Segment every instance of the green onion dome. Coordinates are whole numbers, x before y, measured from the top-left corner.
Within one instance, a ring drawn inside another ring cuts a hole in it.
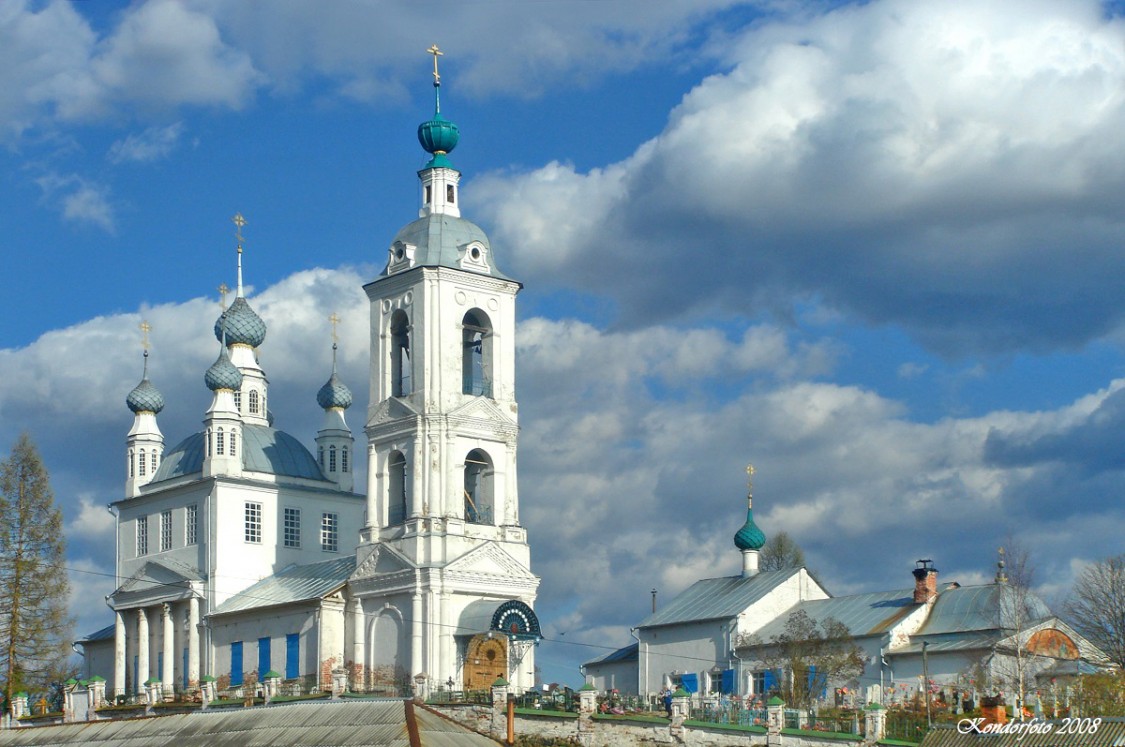
[[[353,403],[353,396],[349,389],[339,378],[334,371],[330,378],[320,389],[317,394],[317,401],[321,408],[327,410],[333,408],[347,409]]]
[[[456,124],[444,117],[440,112],[436,112],[433,118],[419,125],[417,133],[419,142],[425,151],[436,156],[427,167],[438,165],[449,167],[447,160],[439,157],[451,152],[456,146],[459,140],[459,130]],[[438,164],[439,159],[442,163]]]
[[[737,548],[742,551],[751,550],[760,550],[767,539],[761,529],[755,523],[753,517],[752,509],[748,507],[746,522],[738,531],[734,537],[734,541]]]
[[[150,381],[147,376],[147,363],[148,353],[147,349],[144,353],[144,371],[141,382],[126,396],[126,403],[129,409],[135,414],[143,412],[150,412],[157,415],[164,407],[166,403],[161,393]]]
[[[224,389],[235,391],[240,389],[243,377],[238,368],[233,365],[224,346],[221,350],[218,358],[207,371],[204,378],[207,387],[213,392]]]
[[[254,312],[244,297],[240,296],[220,315],[214,326],[215,339],[222,340],[225,331],[226,344],[245,344],[255,348],[261,345],[266,335],[266,326],[262,319]]]

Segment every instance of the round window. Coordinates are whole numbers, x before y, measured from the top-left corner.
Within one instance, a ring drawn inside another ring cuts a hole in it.
[[[470,251],[470,255],[473,260],[479,260],[481,256],[481,250],[477,247],[473,247]]]

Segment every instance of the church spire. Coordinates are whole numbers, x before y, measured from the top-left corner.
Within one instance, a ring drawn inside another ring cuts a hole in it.
[[[354,438],[346,422],[345,411],[351,406],[353,399],[351,391],[339,378],[337,371],[337,356],[338,342],[337,327],[341,318],[334,312],[328,319],[332,326],[332,372],[330,378],[317,392],[317,402],[325,411],[325,418],[316,438],[319,464],[322,472],[342,490],[351,492],[354,484],[352,463],[354,448]]]
[[[140,488],[150,482],[158,467],[163,452],[163,437],[157,423],[156,416],[164,407],[165,402],[161,393],[149,379],[147,368],[149,356],[149,333],[152,329],[147,321],[142,321],[139,327],[142,333],[143,363],[142,379],[127,395],[126,404],[134,416],[134,423],[127,436],[127,466],[126,497],[135,497],[139,492]]]

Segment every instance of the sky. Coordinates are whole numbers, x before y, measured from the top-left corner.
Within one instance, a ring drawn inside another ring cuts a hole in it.
[[[546,635],[536,655],[545,680],[581,684],[578,664],[631,641],[629,631],[650,609],[700,579],[739,571],[733,536],[745,518],[746,464],[754,463],[755,519],[767,535],[789,532],[833,595],[910,587],[915,559],[932,558],[942,581],[989,582],[1000,545],[1013,540],[1030,550],[1040,592],[1059,603],[1084,564],[1125,551],[1125,458],[1119,438],[1125,424],[1125,15],[1121,4],[1082,0],[1001,0],[476,2],[138,0],[134,3],[3,0],[0,4],[0,394],[0,450],[26,430],[41,448],[65,521],[78,635],[110,623],[103,597],[113,590],[113,520],[105,505],[123,496],[126,395],[141,377],[141,320],[152,324],[150,374],[168,403],[159,420],[169,446],[198,429],[210,398],[201,377],[214,358],[220,283],[235,285],[234,213],[246,216],[244,268],[250,303],[270,327],[260,352],[278,425],[311,445],[321,417],[314,395],[331,370],[331,312],[340,314],[341,376],[357,396],[348,421],[362,435],[368,361],[366,284],[384,268],[390,239],[419,209],[417,125],[433,113],[431,44],[441,46],[442,112],[459,125],[463,214],[487,230],[500,270],[525,284],[518,300],[517,381],[521,515],[541,582],[536,608]]]

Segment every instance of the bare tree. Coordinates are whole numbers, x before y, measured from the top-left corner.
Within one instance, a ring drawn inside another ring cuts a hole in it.
[[[783,699],[793,707],[810,707],[831,682],[854,679],[862,673],[864,665],[863,652],[855,643],[847,626],[831,617],[818,624],[802,609],[789,614],[783,632],[770,639],[763,661],[773,673]]]
[[[1125,668],[1125,554],[1104,559],[1087,566],[1079,575],[1066,606],[1066,610],[1075,628],[1101,648],[1119,668]]]
[[[1028,550],[1020,541],[1009,537],[1000,549],[1001,559],[997,572],[996,609],[998,628],[1014,642],[1013,646],[997,652],[1006,655],[1011,663],[1007,666],[1001,665],[993,676],[1014,690],[1016,697],[1017,715],[1022,715],[1029,677],[1028,666],[1030,655],[1022,641],[1025,632],[1042,617],[1038,600],[1032,589],[1036,572]]]
[[[53,676],[66,668],[72,623],[67,613],[69,586],[64,565],[65,546],[61,511],[55,506],[47,472],[36,448],[26,433],[19,437],[8,458],[0,463],[0,676],[4,676],[4,692],[10,703],[13,694],[25,688],[46,688]]]
[[[768,538],[759,554],[760,571],[770,571],[804,567],[805,563],[803,551],[787,532],[782,531]]]

